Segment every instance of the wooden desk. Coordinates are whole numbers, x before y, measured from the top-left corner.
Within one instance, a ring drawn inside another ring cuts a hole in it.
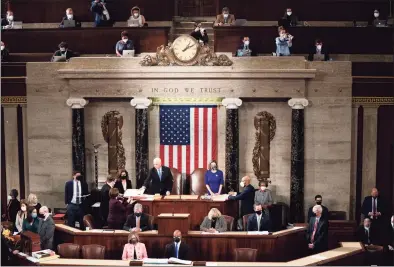
[[[55,29],[31,29],[7,30],[2,32],[2,39],[7,45],[11,49],[12,53],[52,53],[56,50],[59,43],[63,41],[67,42],[70,50],[83,54],[115,54],[115,45],[121,39],[120,35],[122,31],[127,30],[129,34],[129,38],[134,42],[136,53],[147,52],[155,52],[158,46],[168,43],[168,35],[170,27],[125,28],[119,28],[111,27],[109,28],[77,28]],[[22,39],[25,45],[20,45]]]
[[[159,234],[164,235],[168,235],[168,236],[173,234],[175,230],[180,230],[183,235],[187,234],[187,233],[190,228],[190,214],[170,213],[162,213],[157,217],[159,228],[158,226],[158,230]]]
[[[237,220],[238,208],[238,201],[223,201],[203,200],[199,197],[196,199],[174,199],[144,200],[137,201],[142,204],[144,212],[152,215],[156,217],[162,213],[190,213],[190,229],[195,230],[199,230],[204,217],[208,215],[209,210],[212,208],[216,208],[224,215],[232,216]]]
[[[308,54],[313,46],[316,38],[322,39],[325,45],[329,48],[329,52],[333,54],[393,54],[393,49],[392,34],[393,28],[357,27],[296,27],[289,30],[290,34],[294,36],[293,45],[291,49],[291,53],[296,54]],[[239,45],[241,36],[249,36],[251,39],[251,44],[257,53],[269,54],[276,51],[275,39],[278,35],[277,27],[249,26],[244,27],[214,27],[215,52],[230,52],[234,53]]]

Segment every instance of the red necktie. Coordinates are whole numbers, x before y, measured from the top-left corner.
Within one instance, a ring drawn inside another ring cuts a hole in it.
[[[314,225],[314,229],[311,237],[311,243],[313,243],[315,234],[317,230],[318,223],[318,219],[316,217]]]

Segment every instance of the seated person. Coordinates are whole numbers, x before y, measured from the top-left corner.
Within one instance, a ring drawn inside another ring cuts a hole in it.
[[[223,173],[221,170],[218,170],[217,163],[215,160],[212,160],[209,165],[209,170],[206,171],[205,176],[205,181],[206,187],[210,195],[220,195],[223,187],[224,182]]]
[[[227,230],[227,225],[225,220],[218,209],[216,208],[212,208],[204,219],[200,226],[200,231],[213,233],[226,232]]]
[[[272,206],[273,202],[272,194],[271,190],[268,189],[268,181],[259,181],[259,190],[255,192],[255,196],[254,201],[255,204],[261,204],[263,208],[264,213],[269,214],[269,208]]]
[[[134,50],[134,46],[132,41],[128,39],[128,32],[126,31],[122,31],[121,36],[121,40],[117,42],[116,47],[116,54],[118,57],[122,57],[123,53],[123,50]]]
[[[123,195],[127,189],[132,189],[132,184],[127,171],[125,170],[121,170],[118,177],[117,181],[115,183],[114,188],[116,188],[120,191],[118,192]]]
[[[195,27],[194,31],[190,34],[193,37],[201,43],[205,45],[208,44],[209,40],[209,38],[205,29],[201,27],[201,23],[197,24],[196,22]]]
[[[109,191],[109,195],[110,199],[109,204],[109,211],[107,220],[108,226],[108,228],[113,229],[122,229],[125,221],[126,219],[126,209],[124,205],[123,204],[123,199],[118,199],[119,194],[119,190],[116,188],[111,188]]]
[[[131,9],[131,15],[128,21],[128,26],[131,27],[140,27],[147,26],[147,24],[145,20],[145,17],[141,14],[140,9],[138,6],[136,6]]]
[[[322,208],[322,213],[321,215],[322,219],[327,220],[328,220],[329,211],[328,208],[322,205],[322,196],[320,195],[316,195],[315,198],[316,205],[320,205]],[[315,213],[313,211],[313,207],[314,206],[310,207],[308,211],[308,215],[307,222],[309,222],[311,218],[315,216]]]
[[[189,260],[189,247],[185,242],[181,242],[182,236],[181,232],[179,230],[175,230],[173,234],[173,242],[170,242],[172,243],[166,245],[164,258],[170,258],[172,257],[183,260]]]
[[[7,11],[6,16],[6,18],[3,18],[1,21],[2,30],[3,29],[12,29],[14,26],[14,16],[12,11]]]
[[[267,213],[263,212],[263,206],[260,204],[255,204],[254,207],[255,212],[253,215],[249,216],[247,223],[247,231],[270,231],[271,229],[271,223],[269,215]]]
[[[76,56],[73,51],[68,49],[68,44],[65,42],[61,42],[58,47],[59,47],[59,50],[56,51],[53,56],[51,60],[52,62],[56,59],[53,57],[57,56],[60,56],[65,57],[66,60],[70,60],[69,59]]]
[[[95,27],[105,26],[109,25],[110,17],[110,15],[106,7],[106,5],[105,0],[94,0],[92,1],[91,10],[95,16],[95,23],[94,21]]]
[[[22,232],[26,231],[30,231],[34,233],[38,233],[38,229],[39,221],[37,214],[37,209],[33,207],[28,207],[27,216],[22,225]]]
[[[81,27],[81,22],[75,17],[77,16],[74,16],[72,8],[67,8],[66,12],[66,16],[64,17],[63,18],[59,26],[60,28],[64,27],[64,21],[69,20],[74,20],[75,22],[75,27]]]
[[[314,60],[314,54],[323,56],[324,54],[324,61],[329,61],[330,59],[328,50],[326,46],[323,46],[323,42],[319,39],[317,39],[315,40],[315,44],[311,49],[311,51],[308,57],[309,62]]]
[[[383,25],[381,26],[385,26],[387,25],[387,21],[380,17],[380,13],[379,10],[375,9],[374,12],[374,17],[369,20],[368,23],[369,26],[378,26],[379,24],[379,23],[383,22]]]
[[[281,26],[283,26],[285,28],[297,26],[298,20],[296,16],[293,13],[291,8],[287,8],[285,13],[283,17],[278,21],[278,25]]]
[[[233,14],[229,14],[229,9],[228,7],[224,7],[222,10],[222,14],[218,15],[217,16],[216,20],[214,24],[214,26],[227,26],[234,25],[235,21],[235,18]]]
[[[149,216],[146,214],[142,213],[142,206],[140,203],[136,203],[134,207],[134,213],[128,216],[126,222],[123,227],[124,230],[129,231],[135,232],[146,231],[150,230],[151,228],[149,220]]]
[[[134,232],[131,232],[128,237],[128,242],[124,247],[122,256],[122,260],[129,260],[127,261],[134,260],[142,260],[148,258],[146,248],[144,243],[140,243],[138,234]]]
[[[5,46],[4,42],[1,41],[1,60],[4,61],[8,61],[9,56],[9,52],[7,48]]]
[[[55,224],[47,206],[42,206],[39,211],[40,215],[44,218],[39,220],[38,231],[38,233],[40,237],[40,246],[42,250],[49,249],[53,250],[53,241],[55,229]]]
[[[25,200],[23,198],[20,202],[20,209],[16,215],[15,228],[18,233],[22,232],[22,228],[23,222],[27,217],[27,204]]]
[[[371,227],[371,219],[369,218],[365,218],[362,225],[359,226],[356,232],[356,235],[357,241],[361,242],[365,245],[368,245],[377,244],[377,236],[376,229],[373,227]]]
[[[278,36],[275,40],[276,44],[276,56],[290,56],[290,47],[292,47],[292,42],[293,36],[289,35],[285,29],[282,29],[279,34],[279,38]]]
[[[242,56],[256,56],[256,52],[255,49],[252,49],[252,45],[250,43],[250,38],[247,36],[243,36],[245,37],[241,37],[241,42],[236,51],[235,56],[241,57]]]

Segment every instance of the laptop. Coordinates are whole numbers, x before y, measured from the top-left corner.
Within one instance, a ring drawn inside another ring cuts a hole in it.
[[[314,54],[313,59],[315,61],[324,61],[325,57],[325,55],[323,54]]]
[[[251,50],[247,50],[239,49],[237,51],[237,55],[238,57],[242,57],[251,56]]]
[[[386,21],[384,20],[375,20],[374,22],[374,26],[377,27],[386,27]]]
[[[123,50],[122,56],[125,57],[134,57],[135,55],[135,50]]]
[[[235,26],[246,26],[247,22],[247,20],[245,19],[236,19],[235,24]]]
[[[54,56],[53,58],[53,62],[66,62],[67,61],[65,56]]]
[[[139,27],[139,22],[136,20],[128,20],[127,23],[128,23],[128,27]]]
[[[64,20],[63,22],[63,26],[64,28],[68,28],[75,27],[76,25],[75,20]]]
[[[13,29],[22,29],[22,21],[14,21],[13,24]]]

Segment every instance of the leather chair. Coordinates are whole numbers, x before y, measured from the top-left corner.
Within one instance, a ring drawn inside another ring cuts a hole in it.
[[[247,231],[247,224],[249,217],[253,215],[255,213],[251,213],[251,214],[244,215],[242,218],[243,224],[243,231]]]
[[[234,222],[234,218],[230,216],[226,215],[222,215],[226,222],[227,226],[227,231],[233,231],[234,227],[233,229]]]
[[[81,248],[79,244],[69,243],[58,244],[57,249],[58,255],[62,258],[75,259],[79,259],[80,257],[80,252]]]
[[[147,214],[149,217],[148,221],[151,229],[154,230],[152,229],[156,229],[155,224],[154,226],[154,221],[155,217],[153,215]]]
[[[256,261],[257,253],[257,249],[245,248],[235,248],[234,251],[234,261],[237,262],[254,262]]]
[[[183,191],[182,174],[177,170],[179,169],[174,168],[170,168],[173,178],[173,185],[172,189],[171,194],[176,195],[181,195]]]
[[[190,182],[190,194],[193,195],[203,195],[207,193],[208,192],[206,188],[205,181],[205,177],[206,169],[202,168],[196,168],[191,175]]]
[[[105,257],[105,246],[98,245],[94,244],[90,245],[86,245],[82,246],[82,258],[85,259],[104,259]]]
[[[93,216],[90,214],[88,214],[83,217],[83,222],[85,227],[89,227],[91,229],[96,229],[94,222]]]

